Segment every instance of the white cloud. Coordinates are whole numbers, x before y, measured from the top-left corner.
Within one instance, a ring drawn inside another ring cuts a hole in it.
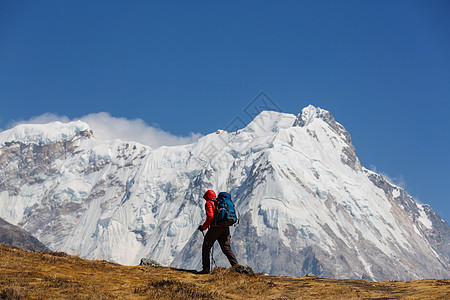
[[[23,120],[10,122],[9,127],[10,128],[20,124],[44,124],[52,122],[59,121],[65,123],[70,121],[70,119],[66,116],[60,116],[53,113],[48,113],[48,112],[41,115],[32,117],[28,120]]]
[[[25,120],[12,122],[9,127],[13,127],[20,124],[43,124],[58,121],[65,123],[71,121],[80,120],[88,124],[93,131],[94,137],[98,140],[103,140],[120,139],[124,141],[134,141],[156,148],[162,146],[172,146],[192,143],[199,139],[202,135],[198,133],[192,133],[188,136],[177,136],[153,126],[148,125],[142,119],[135,119],[131,120],[124,118],[113,117],[108,112],[94,113],[72,120],[66,116],[61,116],[51,113],[47,113]]]

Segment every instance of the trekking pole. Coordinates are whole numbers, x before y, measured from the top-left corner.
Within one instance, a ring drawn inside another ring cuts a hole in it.
[[[213,263],[216,269],[217,267],[217,265],[214,259],[214,243],[211,249],[211,262],[212,260],[211,266]]]

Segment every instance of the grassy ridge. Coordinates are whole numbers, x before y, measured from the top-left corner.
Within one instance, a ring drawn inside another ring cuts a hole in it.
[[[212,299],[368,299],[450,299],[450,280],[434,280],[383,282],[375,282],[360,280],[345,280],[325,279],[312,276],[299,278],[240,274],[229,269],[219,268],[208,275],[199,275],[166,267],[124,266],[104,261],[91,261],[60,253],[47,253],[27,251],[0,245],[0,299],[62,299],[66,298],[87,299]]]

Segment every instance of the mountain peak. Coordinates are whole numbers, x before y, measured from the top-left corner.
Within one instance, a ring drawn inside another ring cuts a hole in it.
[[[244,129],[244,131],[251,132],[255,132],[261,135],[265,135],[268,132],[275,132],[280,129],[287,128],[291,127],[296,117],[294,115],[286,113],[282,113],[274,111],[263,111],[257,115]]]
[[[297,117],[293,125],[294,126],[305,127],[310,124],[316,119],[321,119],[327,124],[339,135],[346,141],[348,145],[352,145],[351,137],[347,130],[339,123],[335,120],[332,114],[328,111],[312,105],[308,105],[310,106],[305,107]]]
[[[333,117],[330,112],[319,107],[316,107],[312,105],[308,105],[307,107],[303,108],[301,112],[297,117],[296,121],[294,122],[293,126],[297,126],[304,127],[306,126],[318,118],[322,119],[326,122],[328,123],[332,120],[334,122],[335,122]]]
[[[74,122],[64,123],[58,121],[45,124],[21,124],[11,129],[1,132],[0,133],[0,146],[6,143],[17,142],[44,145],[61,141],[68,141],[78,134],[88,135],[92,135],[92,131],[87,124],[79,120]]]

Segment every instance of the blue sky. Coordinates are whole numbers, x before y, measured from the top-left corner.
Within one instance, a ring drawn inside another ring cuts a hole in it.
[[[0,129],[6,129],[20,121],[103,117],[149,128],[169,137],[169,142],[186,140],[224,128],[237,116],[248,122],[244,108],[263,90],[285,112],[297,114],[309,103],[328,110],[350,132],[359,157],[364,165],[389,176],[420,201],[431,205],[446,221],[450,220],[449,200],[450,170],[450,1],[137,1],[16,1],[2,0],[0,4]]]

